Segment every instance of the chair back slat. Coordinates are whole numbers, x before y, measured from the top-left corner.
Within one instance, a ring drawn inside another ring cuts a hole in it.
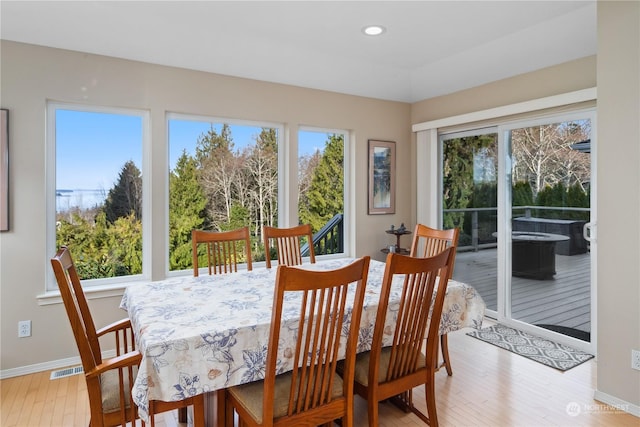
[[[204,247],[209,275],[216,274],[224,274],[238,271],[238,265],[246,261],[247,270],[252,270],[252,262],[250,236],[248,226],[234,230],[221,232],[217,232],[200,230],[192,230],[192,250],[194,277],[199,277],[199,259],[203,254],[199,247]]]
[[[295,266],[303,263],[301,248],[304,244],[308,242],[310,262],[315,264],[315,255],[312,230],[310,224],[305,224],[289,228],[282,228],[263,226],[263,236],[264,242],[266,267],[271,269],[271,248],[275,241],[275,246],[278,265]]]
[[[448,281],[438,279],[440,274],[448,275],[448,267],[453,249],[447,249],[434,257],[418,258],[393,253],[388,255],[385,270],[380,301],[374,331],[372,349],[381,349],[389,300],[394,276],[404,275],[395,325],[391,339],[389,363],[385,381],[391,382],[413,374],[426,366],[421,358],[426,357],[426,364],[433,363],[437,351],[438,329]],[[371,354],[369,378],[377,382],[378,368],[380,364],[380,351],[372,350]],[[425,356],[421,356],[425,338],[427,342]]]
[[[431,257],[441,252],[450,247],[454,248],[454,252],[451,265],[450,264],[448,279],[452,277],[455,264],[455,250],[457,250],[459,237],[459,228],[447,229],[444,230],[431,228],[422,224],[417,224],[414,231],[414,235],[410,252],[410,256],[424,258]]]
[[[345,411],[353,407],[353,380],[356,348],[369,263],[369,257],[364,257],[340,269],[328,271],[314,271],[282,265],[278,266],[264,385],[263,420],[270,420],[273,416],[274,395],[267,392],[274,387],[277,371],[279,338],[282,329],[294,327],[288,322],[283,322],[283,305],[287,304],[289,314],[295,305],[298,316],[295,321],[297,328],[296,342],[292,357],[292,380],[290,385],[287,417],[304,417],[306,411],[314,411],[314,417],[324,418],[326,422],[345,416]],[[335,383],[338,378],[338,361],[344,358],[345,368],[344,380],[340,392],[336,397]],[[346,304],[353,301],[353,308],[348,312]],[[291,425],[297,425],[294,418]]]

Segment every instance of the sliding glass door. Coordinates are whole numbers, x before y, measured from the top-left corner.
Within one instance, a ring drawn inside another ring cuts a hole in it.
[[[486,302],[488,315],[503,323],[588,350],[592,349],[593,289],[595,240],[590,239],[589,226],[594,220],[593,204],[595,181],[591,167],[594,114],[591,110],[517,122],[494,127],[439,135],[441,159],[441,224],[443,228],[459,227],[461,231],[454,278],[474,286]]]
[[[489,310],[497,314],[497,298],[498,294],[497,281],[497,243],[496,235],[498,224],[497,208],[498,174],[498,137],[497,128],[490,128],[440,135],[442,154],[442,226],[447,229],[456,227],[460,228],[459,246],[453,279],[472,284],[482,296]]]
[[[504,137],[506,160],[505,181],[506,199],[506,222],[511,228],[505,227],[504,254],[510,253],[510,269],[505,267],[505,308],[502,314],[505,320],[537,327],[539,333],[551,331],[587,344],[591,342],[592,294],[592,243],[585,238],[591,219],[592,176],[591,169],[591,132],[592,120],[588,112],[517,123],[501,128]]]

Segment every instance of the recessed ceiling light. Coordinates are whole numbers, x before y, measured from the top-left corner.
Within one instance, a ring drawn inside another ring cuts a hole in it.
[[[365,35],[374,36],[380,35],[384,33],[386,30],[383,26],[377,25],[371,25],[363,28],[362,31]]]

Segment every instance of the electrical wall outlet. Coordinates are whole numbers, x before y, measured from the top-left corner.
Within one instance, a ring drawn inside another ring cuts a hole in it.
[[[18,321],[18,336],[19,338],[32,336],[31,335],[31,320],[26,320],[22,321]]]
[[[640,350],[632,350],[632,361],[631,365],[632,369],[640,370]]]

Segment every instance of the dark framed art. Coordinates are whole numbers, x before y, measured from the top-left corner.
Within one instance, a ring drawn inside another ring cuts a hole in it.
[[[368,214],[395,214],[395,142],[389,141],[369,140],[368,197]]]

